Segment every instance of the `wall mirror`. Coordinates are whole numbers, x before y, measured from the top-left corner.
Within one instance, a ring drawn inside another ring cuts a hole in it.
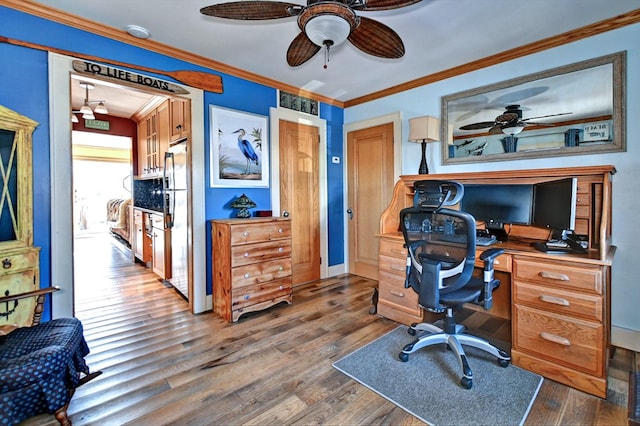
[[[493,161],[626,151],[625,98],[625,75],[626,51],[613,54],[442,97],[441,134],[443,164]]]

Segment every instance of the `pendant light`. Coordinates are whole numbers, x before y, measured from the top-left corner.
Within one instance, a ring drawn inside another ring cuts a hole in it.
[[[109,114],[108,110],[105,105],[105,100],[93,101],[89,101],[89,91],[95,88],[94,84],[86,82],[80,82],[79,85],[85,89],[85,94],[84,103],[80,110],[76,111],[72,111],[72,122],[76,122],[77,118],[74,113],[81,113],[83,119],[88,120],[94,120],[95,118],[94,112],[101,114]],[[90,107],[89,103],[98,103],[94,110]]]

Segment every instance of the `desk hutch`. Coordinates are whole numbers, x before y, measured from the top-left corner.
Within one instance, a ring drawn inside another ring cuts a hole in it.
[[[423,312],[417,302],[417,295],[410,289],[404,289],[406,251],[399,225],[400,210],[413,204],[414,182],[422,180],[455,180],[465,184],[531,184],[571,177],[577,178],[576,221],[575,233],[588,235],[588,254],[550,254],[538,251],[531,247],[532,242],[549,238],[549,230],[523,225],[506,225],[509,239],[491,246],[505,248],[505,253],[498,258],[495,268],[502,284],[494,295],[494,306],[490,314],[511,320],[511,352],[513,364],[580,390],[606,399],[607,375],[610,346],[610,302],[611,268],[615,247],[611,243],[611,176],[616,172],[613,166],[588,167],[402,176],[395,186],[392,201],[381,216],[380,227],[378,314],[405,324],[423,321]],[[478,247],[480,252],[487,247]]]

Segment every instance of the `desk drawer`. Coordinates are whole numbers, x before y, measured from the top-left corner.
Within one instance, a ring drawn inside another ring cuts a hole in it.
[[[379,258],[379,271],[384,272],[395,275],[399,276],[403,282],[406,275],[406,257],[401,259],[380,255]]]
[[[236,246],[231,248],[231,266],[234,267],[286,257],[291,257],[291,247],[289,238],[284,240],[274,241]]]
[[[390,241],[385,239],[381,239],[379,247],[379,254],[395,258],[402,259],[406,259],[407,255],[407,249],[403,247],[404,242],[398,241]]]
[[[518,350],[538,355],[542,358],[592,375],[603,376],[603,326],[599,323],[569,318],[569,317],[518,305],[514,305],[513,322],[513,347]]]
[[[603,298],[600,296],[561,290],[556,288],[533,284],[514,282],[514,290],[513,299],[515,304],[524,304],[542,309],[546,311],[554,312],[574,316],[578,316],[590,320],[603,321]]]
[[[379,300],[383,300],[389,304],[393,305],[403,310],[419,315],[421,314],[421,309],[418,305],[418,295],[412,288],[404,288],[404,278],[400,278],[394,274],[389,274],[384,272],[380,272],[378,289],[379,293]]]
[[[586,291],[598,294],[602,294],[602,285],[603,281],[601,269],[597,266],[593,266],[585,264],[573,264],[569,261],[563,262],[557,262],[519,257],[514,257],[513,270],[513,279],[516,281],[531,281],[562,288]]]

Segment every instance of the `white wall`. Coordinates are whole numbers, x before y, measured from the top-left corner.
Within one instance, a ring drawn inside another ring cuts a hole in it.
[[[443,173],[582,166],[612,164],[619,171],[613,178],[613,242],[617,247],[612,272],[612,322],[615,326],[640,332],[640,269],[636,265],[639,261],[637,256],[640,231],[636,218],[640,210],[640,95],[640,46],[637,42],[640,38],[640,23],[546,51],[387,97],[345,109],[345,125],[394,112],[400,112],[405,119],[422,115],[440,116],[440,100],[442,96],[573,63],[620,51],[627,50],[626,108],[627,126],[627,152],[569,157],[556,157],[499,162],[489,162],[459,165],[442,165],[439,144],[427,144],[430,173]],[[420,145],[407,142],[408,124],[406,119],[403,123],[403,174],[416,174],[420,155]]]

